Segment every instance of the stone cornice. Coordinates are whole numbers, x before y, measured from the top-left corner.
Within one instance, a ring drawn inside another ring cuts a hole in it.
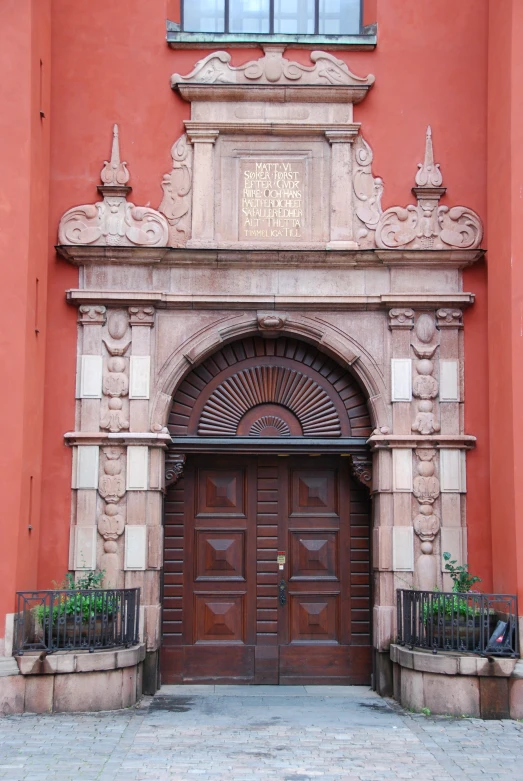
[[[246,267],[269,268],[292,268],[313,267],[318,268],[377,267],[464,268],[482,259],[486,251],[482,249],[415,250],[409,249],[327,250],[323,248],[315,249],[285,249],[241,247],[236,243],[233,248],[195,249],[164,247],[129,247],[90,245],[56,245],[56,251],[61,257],[74,265],[122,264],[127,265],[150,265],[155,264],[212,268]]]
[[[170,434],[162,432],[158,433],[124,432],[115,433],[97,432],[68,432],[64,434],[65,443],[70,446],[87,445],[97,445],[101,446],[114,445],[145,445],[151,447],[158,447],[165,448],[171,441]]]
[[[474,448],[476,444],[476,437],[471,435],[445,435],[437,434],[432,436],[381,434],[374,434],[367,440],[372,450],[384,449],[407,448],[413,449],[418,448],[431,447],[436,449],[447,448],[468,450]]]
[[[291,102],[308,103],[333,103],[342,104],[349,103],[356,104],[361,102],[366,96],[372,85],[340,85],[254,84],[217,84],[176,84],[172,87],[188,102],[203,102],[207,101],[226,102],[270,102],[287,103]]]
[[[331,140],[338,134],[349,135],[353,138],[357,135],[360,127],[360,123],[349,123],[341,128],[339,123],[306,123],[302,121],[278,121],[274,120],[262,122],[248,121],[221,121],[203,122],[191,120],[186,120],[184,124],[188,135],[192,142],[197,134],[203,134],[220,133],[230,135],[238,134],[245,135],[309,136],[326,136]],[[267,102],[279,102],[276,97],[267,96]],[[343,102],[340,97],[339,102]]]
[[[114,289],[93,290],[83,289],[73,289],[66,292],[67,301],[74,305],[107,303],[130,306],[138,304],[148,304],[164,309],[239,309],[296,310],[361,311],[387,309],[402,305],[418,310],[448,307],[468,307],[474,303],[474,293],[390,293],[378,295],[330,296],[239,295],[183,294],[172,294],[159,291],[129,291]]]

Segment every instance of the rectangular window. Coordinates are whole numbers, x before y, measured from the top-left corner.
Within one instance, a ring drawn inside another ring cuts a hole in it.
[[[182,0],[182,28],[184,32],[249,34],[312,35],[347,35],[360,33],[362,0]]]
[[[225,0],[184,0],[183,5],[183,29],[188,32],[225,32]]]

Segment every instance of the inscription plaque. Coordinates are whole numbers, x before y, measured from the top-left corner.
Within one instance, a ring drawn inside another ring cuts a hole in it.
[[[304,192],[305,164],[304,160],[278,161],[270,160],[241,160],[240,179],[239,241],[301,241],[304,237]]]

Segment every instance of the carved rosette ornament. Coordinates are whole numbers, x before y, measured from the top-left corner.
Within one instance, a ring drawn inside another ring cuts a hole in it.
[[[126,185],[129,175],[126,164],[120,161],[118,126],[114,124],[111,160],[105,162],[101,175],[103,184],[97,188],[104,198],[97,203],[78,206],[68,210],[62,217],[59,224],[58,241],[60,245],[87,245],[155,247],[167,246],[169,230],[168,222],[163,215],[153,209],[146,207],[139,207],[127,202],[127,196],[132,189]]]
[[[168,452],[166,455],[165,466],[165,486],[166,488],[172,485],[175,485],[182,476],[186,460],[186,455],[173,453]]]
[[[427,448],[419,448],[415,451],[417,475],[414,480],[414,493],[419,505],[418,511],[415,516],[413,522],[414,531],[421,541],[421,554],[416,563],[416,574],[418,586],[421,590],[433,590],[437,584],[437,561],[434,555],[434,541],[440,529],[440,520],[434,509],[434,504],[440,493],[439,479],[435,476],[435,463],[436,451],[432,448]]]
[[[457,206],[451,208],[439,204],[441,197],[446,193],[446,188],[442,186],[442,175],[438,164],[434,164],[434,158],[431,127],[427,129],[424,163],[420,164],[416,177],[416,186],[413,191],[417,198],[417,206],[410,205],[405,208],[395,206],[388,209],[381,215],[376,230],[376,243],[379,248],[391,249],[404,248],[417,250],[424,249],[440,250],[445,249],[474,249],[480,246],[483,234],[482,224],[478,215],[467,207]]]
[[[417,413],[411,429],[423,435],[429,435],[440,431],[440,425],[434,412],[434,400],[438,396],[439,388],[439,383],[433,376],[435,366],[432,358],[438,346],[437,333],[433,316],[423,312],[417,320],[414,330],[415,339],[411,344],[417,359],[414,363],[416,374],[413,379],[413,395],[416,399]]]

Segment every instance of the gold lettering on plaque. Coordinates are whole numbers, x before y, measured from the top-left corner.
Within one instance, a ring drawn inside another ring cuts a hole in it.
[[[240,219],[239,240],[299,241],[303,239],[304,217],[304,198],[303,193],[304,171],[304,161],[280,162],[243,160],[241,168]]]

